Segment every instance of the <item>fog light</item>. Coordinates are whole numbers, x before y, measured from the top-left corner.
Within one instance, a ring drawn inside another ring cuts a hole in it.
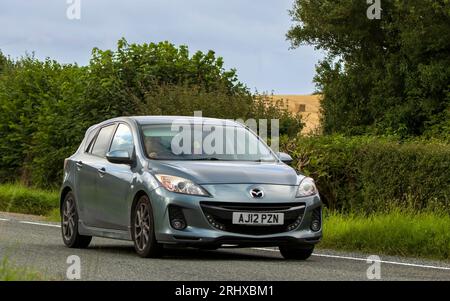
[[[321,226],[320,221],[318,220],[313,220],[311,224],[311,230],[315,231],[319,231]]]
[[[171,227],[177,230],[182,230],[186,228],[187,227],[187,223],[182,210],[181,207],[174,205],[169,205],[169,219]]]
[[[186,226],[185,222],[183,220],[179,219],[173,219],[175,220],[171,220],[171,225],[174,229],[179,230],[181,230],[185,228]]]

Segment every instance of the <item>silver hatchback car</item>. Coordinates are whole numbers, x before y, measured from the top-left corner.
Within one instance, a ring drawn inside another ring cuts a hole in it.
[[[90,127],[77,151],[65,160],[63,185],[61,191],[61,209],[62,237],[65,244],[73,248],[87,248],[93,236],[133,241],[137,253],[143,257],[160,257],[166,247],[179,246],[213,249],[228,247],[277,247],[286,259],[307,259],[322,236],[322,204],[313,180],[300,174],[287,165],[293,160],[288,154],[275,153],[252,131],[240,123],[227,120],[193,117],[160,116],[117,117]],[[196,138],[207,140],[212,131],[223,130],[227,135],[217,135],[223,140],[212,143],[213,147],[223,145],[232,152],[206,152]],[[186,138],[180,143],[180,128],[196,139]]]

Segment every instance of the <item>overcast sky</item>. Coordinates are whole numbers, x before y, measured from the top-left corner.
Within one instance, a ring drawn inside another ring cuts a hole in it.
[[[224,58],[226,68],[237,68],[239,79],[253,91],[273,91],[277,94],[309,94],[315,90],[312,81],[315,71],[314,66],[323,55],[307,45],[290,51],[285,35],[291,24],[288,12],[294,0],[121,0],[0,0],[0,48],[3,53],[15,58],[34,51],[37,58],[49,57],[65,63],[75,62],[85,66],[89,61],[92,48],[114,49],[119,38],[124,37],[130,42],[155,42],[167,40],[178,45],[183,44],[188,45],[191,53],[197,50],[207,51],[211,49]],[[68,2],[81,1],[81,18],[77,20],[69,20],[67,16]]]

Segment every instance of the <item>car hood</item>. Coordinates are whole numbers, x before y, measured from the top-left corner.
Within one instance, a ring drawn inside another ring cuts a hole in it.
[[[234,183],[292,185],[297,185],[299,177],[294,169],[282,163],[275,162],[271,163],[247,162],[238,161],[234,162],[222,161],[218,162],[202,161],[151,161],[152,173],[162,173],[187,178],[198,184],[230,184]]]

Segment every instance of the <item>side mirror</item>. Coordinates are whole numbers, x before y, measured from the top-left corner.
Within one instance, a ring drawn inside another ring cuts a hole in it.
[[[279,152],[278,154],[281,161],[284,163],[289,165],[290,164],[293,162],[293,158],[288,154],[283,152]]]
[[[107,160],[112,163],[121,164],[131,164],[134,162],[133,161],[128,152],[123,150],[115,150],[117,151],[112,151],[107,153],[106,156]]]

